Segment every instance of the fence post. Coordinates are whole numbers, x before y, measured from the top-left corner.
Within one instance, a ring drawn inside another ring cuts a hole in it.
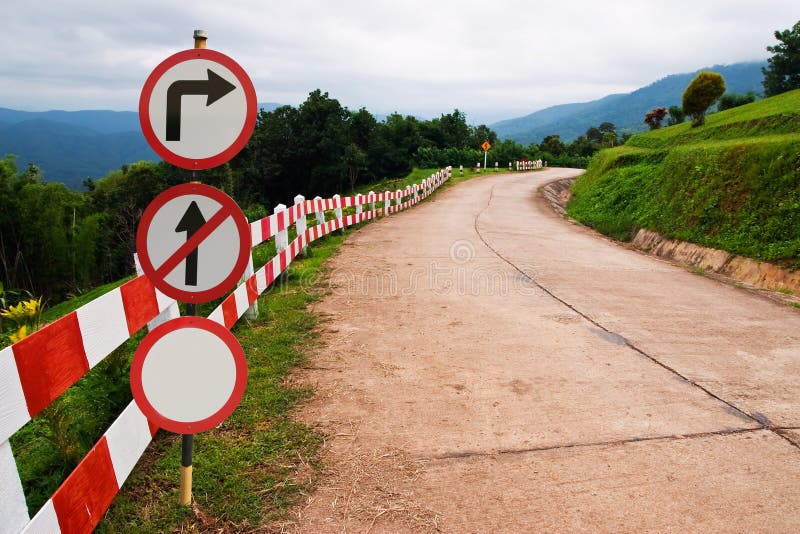
[[[496,160],[495,165],[495,172],[498,172],[499,168],[499,164]]]
[[[460,175],[464,176],[463,175],[463,164],[461,165],[459,165],[459,171]]]
[[[335,205],[334,212],[335,217],[338,221],[342,219],[342,212],[340,196],[339,194],[334,194],[332,198],[334,199],[334,207]]]
[[[398,189],[395,194],[396,194],[395,206],[396,205],[399,211],[402,209],[402,191]]]
[[[391,205],[390,193],[387,189],[387,191],[385,191],[384,204],[384,211],[383,215],[388,217],[389,213],[389,209]]]
[[[283,204],[278,204],[274,209],[274,214],[277,214],[279,219],[278,228],[283,228],[275,234],[275,239],[276,253],[279,254],[287,248],[288,248],[288,229],[285,223],[286,219],[286,206]]]
[[[361,202],[362,202],[362,198],[361,194],[356,194],[355,197],[355,211],[357,222],[360,218],[361,213],[362,214],[363,210]]]
[[[477,172],[480,173],[481,173],[481,165],[479,161],[477,164]]]
[[[297,236],[299,237],[304,235],[307,229],[307,224],[304,204],[305,202],[305,197],[299,194],[294,197],[295,209],[299,209],[301,212],[297,218],[295,223]],[[307,245],[304,245],[301,250],[301,255],[306,256],[307,254]],[[300,208],[296,207],[300,204]]]
[[[375,195],[374,191],[369,191],[369,199],[371,200],[370,205],[370,209],[373,213],[373,217],[375,217]]]
[[[239,284],[243,283],[251,277],[252,277],[254,273],[254,269],[252,253],[252,248],[248,256],[248,262],[244,274]],[[257,298],[251,306],[246,309],[244,316],[249,320],[253,320],[257,319],[258,315],[258,303]]]
[[[315,212],[315,216],[318,224],[320,225],[325,223],[325,217],[324,210],[319,209],[321,210]],[[314,200],[315,202],[315,209],[319,207],[318,201],[320,201],[323,199],[319,196],[315,196]]]

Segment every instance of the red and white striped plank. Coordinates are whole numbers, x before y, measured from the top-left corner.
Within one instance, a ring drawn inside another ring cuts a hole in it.
[[[157,427],[149,422],[139,409],[135,402],[131,402],[69,476],[24,529],[25,534],[40,533],[57,534],[89,533],[96,527],[155,434]]]
[[[8,440],[14,433],[137,331],[171,305],[174,301],[160,296],[148,279],[140,276],[88,303],[0,352],[0,439],[0,443]]]
[[[10,444],[6,441],[0,444],[0,516],[2,520],[0,524],[0,532],[19,532],[28,523],[29,519],[25,497]]]
[[[319,210],[309,208],[317,205],[318,201],[310,200],[293,205],[284,210],[250,223],[251,239],[251,248],[260,244],[279,233],[285,230],[299,219],[304,217],[308,214]],[[323,202],[332,199],[319,199]]]

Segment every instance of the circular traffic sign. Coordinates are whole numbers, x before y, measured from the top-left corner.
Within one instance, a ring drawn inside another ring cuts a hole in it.
[[[250,230],[246,218],[234,200],[220,190],[200,183],[189,183],[171,187],[156,197],[145,210],[139,223],[136,242],[141,268],[155,286],[166,295],[183,302],[197,303],[210,301],[220,297],[233,288],[244,273],[250,256]]]
[[[149,333],[139,345],[132,361],[130,375],[131,390],[138,407],[147,418],[165,429],[175,433],[192,434],[208,430],[218,425],[233,412],[244,394],[247,378],[247,365],[243,350],[233,334],[220,324],[202,317],[186,316],[162,324]]]
[[[147,79],[140,95],[139,108],[140,123],[145,137],[155,152],[165,160],[179,167],[195,170],[208,169],[229,161],[246,145],[255,127],[257,112],[257,100],[255,90],[249,76],[233,59],[219,52],[207,49],[190,49],[175,54],[166,59],[154,69]]]

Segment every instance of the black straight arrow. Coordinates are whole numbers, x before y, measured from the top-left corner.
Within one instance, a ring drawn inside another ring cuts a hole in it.
[[[178,80],[172,83],[167,90],[166,121],[166,141],[180,141],[181,127],[181,100],[183,95],[207,95],[206,106],[209,106],[235,89],[235,86],[211,70],[207,69],[208,80]]]
[[[186,238],[187,240],[204,225],[206,221],[196,202],[192,201],[175,229],[175,232],[187,232]],[[186,256],[185,285],[197,286],[198,260],[198,249],[196,248]]]

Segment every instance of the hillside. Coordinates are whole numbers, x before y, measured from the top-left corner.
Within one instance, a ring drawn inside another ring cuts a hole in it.
[[[722,249],[744,256],[782,263],[794,268],[800,267],[800,89],[708,116],[704,126],[693,128],[687,123],[633,136],[624,146],[600,152],[593,159],[587,171],[572,187],[574,197],[568,207],[570,216],[605,233],[621,239],[629,239],[636,228],[647,228],[673,238]]]
[[[0,157],[15,153],[20,169],[33,162],[43,170],[45,181],[62,182],[72,189],[80,190],[86,178],[100,178],[123,165],[143,160],[156,161],[160,159],[148,145],[140,129],[138,113],[101,110],[31,112],[0,108]],[[269,111],[280,105],[262,102],[259,107]]]
[[[763,76],[760,69],[766,62],[752,62],[729,65],[718,65],[701,69],[692,73],[674,74],[627,94],[616,94],[588,102],[553,106],[519,118],[503,121],[490,125],[500,138],[512,139],[524,144],[539,142],[547,135],[558,134],[564,141],[570,141],[586,132],[588,128],[607,122],[615,123],[618,132],[637,132],[646,129],[643,120],[647,111],[659,106],[680,105],[683,91],[695,75],[702,70],[709,70],[721,73],[725,79],[729,92],[740,94],[750,91],[761,92]]]

